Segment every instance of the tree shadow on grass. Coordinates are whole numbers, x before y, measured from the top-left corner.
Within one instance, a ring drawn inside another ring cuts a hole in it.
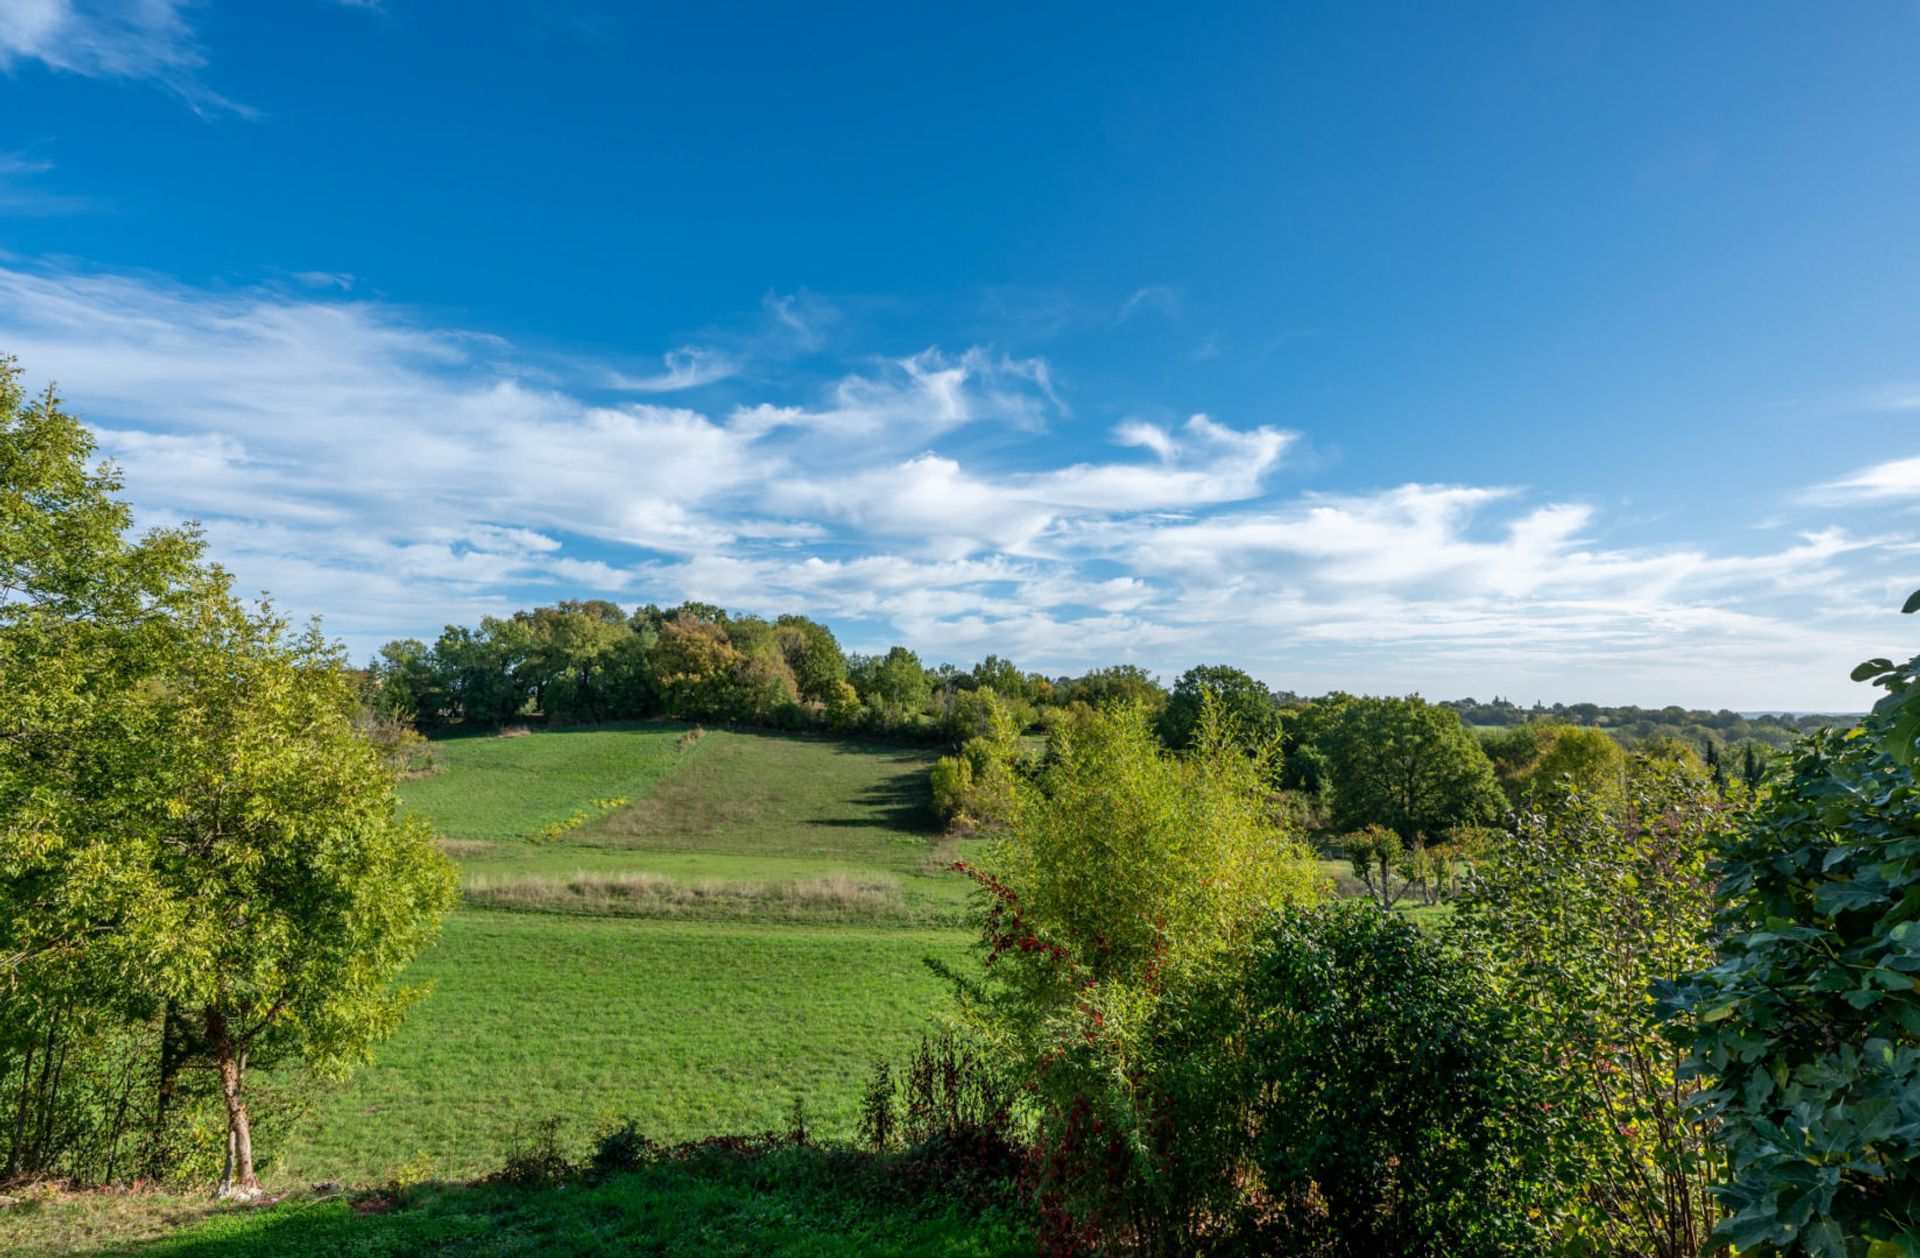
[[[814,818],[810,823],[828,827],[888,829],[922,835],[932,835],[941,829],[938,816],[934,809],[928,776],[924,766],[895,775],[852,796],[850,802],[870,811],[870,815]]]
[[[848,1189],[833,1155],[808,1150],[791,1157],[710,1159],[648,1167],[595,1182],[576,1181],[535,1186],[422,1184],[398,1193],[286,1201],[278,1205],[222,1211],[197,1227],[117,1253],[144,1258],[237,1258],[258,1255],[316,1258],[417,1255],[598,1254],[621,1253],[726,1255],[1007,1254],[1032,1252],[1032,1237],[1017,1219],[938,1197],[892,1200]]]

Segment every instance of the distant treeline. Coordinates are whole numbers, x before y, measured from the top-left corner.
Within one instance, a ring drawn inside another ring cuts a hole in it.
[[[565,724],[662,716],[958,742],[984,731],[977,693],[993,692],[1021,728],[1048,724],[1063,709],[1138,700],[1159,714],[1165,741],[1183,746],[1203,691],[1222,695],[1246,724],[1264,731],[1285,711],[1310,706],[1293,692],[1272,690],[1239,668],[1202,665],[1183,674],[1171,689],[1137,665],[1115,665],[1072,676],[1043,676],[993,654],[969,669],[925,663],[904,645],[873,655],[845,652],[829,628],[805,615],[743,616],[703,602],[629,612],[606,600],[573,600],[482,621],[477,628],[449,626],[434,643],[400,639],[383,647],[367,672],[374,707],[427,731],[458,724],[492,727],[533,719]],[[1776,750],[1831,719],[1576,703],[1523,707],[1499,698],[1485,704],[1470,698],[1443,702],[1466,726],[1484,729],[1540,723],[1602,727],[1628,748],[1673,739],[1716,761],[1727,751],[1744,758],[1746,742]]]
[[[1511,726],[1540,721],[1605,728],[1629,747],[1654,738],[1678,738],[1703,748],[1711,744],[1735,745],[1751,740],[1782,750],[1800,736],[1828,726],[1853,724],[1859,714],[1770,714],[1748,715],[1724,709],[1716,711],[1694,710],[1671,705],[1658,709],[1585,703],[1520,706],[1499,697],[1486,703],[1469,698],[1444,701],[1444,705],[1458,712],[1463,722],[1474,727]]]

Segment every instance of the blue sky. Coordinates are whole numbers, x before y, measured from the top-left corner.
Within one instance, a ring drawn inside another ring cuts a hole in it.
[[[1235,661],[1281,687],[1762,708],[1864,707],[1845,671],[1866,654],[1911,654],[1917,633],[1892,610],[1920,576],[1920,9],[1909,3],[1079,6],[771,6],[300,0],[11,0],[0,8],[0,349],[61,386],[121,464],[142,519],[198,518],[241,585],[324,622],[362,656],[383,640],[572,595],[815,612],[861,649],[901,642],[964,664],[992,650],[1048,672],[1128,660],[1171,674],[1196,661]]]

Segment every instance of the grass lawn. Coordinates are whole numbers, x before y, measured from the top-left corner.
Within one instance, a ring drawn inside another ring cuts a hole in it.
[[[439,772],[404,785],[405,806],[430,817],[471,890],[489,882],[654,876],[732,895],[720,915],[628,916],[483,908],[476,892],[406,975],[435,988],[353,1079],[324,1091],[291,1131],[263,1121],[256,1149],[268,1185],[465,1179],[498,1169],[509,1146],[535,1123],[558,1117],[577,1157],[600,1127],[628,1117],[655,1140],[785,1128],[795,1098],[803,1099],[818,1139],[850,1139],[872,1063],[905,1057],[945,990],[922,960],[964,961],[970,934],[950,925],[969,885],[943,868],[961,849],[939,837],[927,787],[928,751],[812,737],[713,730],[687,741],[685,725],[660,723],[436,741]],[[763,1182],[746,1169],[705,1174],[661,1166],[602,1185],[532,1190],[423,1184],[382,1215],[310,1194],[269,1209],[210,1208],[203,1197],[82,1194],[0,1211],[0,1253],[100,1252],[147,1238],[164,1254],[434,1253],[990,1254],[1032,1251],[1020,1227],[940,1204],[878,1202],[831,1191],[814,1172]],[[901,908],[882,921],[810,919],[779,895],[845,876],[884,882]],[[546,840],[533,835],[585,808],[593,819]],[[625,796],[612,811],[592,802]]]
[[[267,1165],[283,1179],[378,1182],[403,1165],[429,1162],[437,1175],[470,1175],[496,1168],[514,1135],[532,1121],[558,1116],[577,1126],[583,1142],[596,1123],[616,1115],[633,1118],[654,1139],[779,1128],[799,1096],[823,1136],[852,1136],[862,1086],[876,1057],[902,1055],[928,1021],[942,988],[921,958],[961,959],[968,937],[957,931],[666,922],[462,910],[448,924],[443,940],[418,961],[411,977],[438,984],[372,1064],[322,1101]]]
[[[434,760],[441,770],[403,785],[402,794],[409,810],[427,815],[441,835],[460,840],[521,840],[597,798],[638,798],[685,760],[701,753],[705,738],[678,750],[686,726],[664,722],[645,722],[541,732],[512,738],[478,734],[436,738],[433,743]]]
[[[920,872],[927,837],[939,831],[927,778],[934,757],[926,750],[814,737],[713,730],[698,742],[684,764],[625,809],[585,826],[574,841],[582,845],[619,847],[654,852],[701,852],[859,863],[906,873]]]

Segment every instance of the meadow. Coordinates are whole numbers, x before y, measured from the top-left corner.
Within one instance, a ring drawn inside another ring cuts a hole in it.
[[[967,883],[943,868],[954,857],[928,806],[925,753],[880,744],[653,723],[436,741],[435,771],[404,784],[406,807],[429,818],[461,870],[465,901],[406,977],[433,988],[369,1066],[325,1093],[269,1155],[268,1167],[282,1181],[380,1182],[400,1169],[463,1178],[495,1168],[516,1132],[555,1117],[580,1134],[620,1117],[659,1140],[781,1127],[797,1098],[822,1137],[851,1137],[861,1087],[876,1058],[902,1055],[928,1023],[943,988],[924,960],[960,961],[969,937],[958,925]]]

